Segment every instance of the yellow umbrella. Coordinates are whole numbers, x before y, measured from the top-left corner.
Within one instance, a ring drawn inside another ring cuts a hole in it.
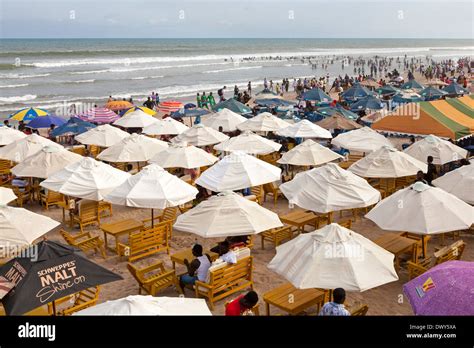
[[[156,114],[157,113],[153,110],[147,107],[141,106],[135,106],[126,111],[124,114],[125,115],[131,112],[138,110],[140,110],[146,113],[147,114],[152,116]]]

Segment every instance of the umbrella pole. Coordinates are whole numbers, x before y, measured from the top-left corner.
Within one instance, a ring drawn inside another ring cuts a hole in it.
[[[151,212],[151,227],[154,228],[154,210],[152,207]]]
[[[427,257],[426,256],[425,244],[424,237],[426,236],[422,235],[421,240],[422,245],[422,249],[423,259]]]

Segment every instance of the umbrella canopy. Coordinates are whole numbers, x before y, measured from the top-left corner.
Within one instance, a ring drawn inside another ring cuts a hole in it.
[[[120,299],[107,301],[72,314],[75,315],[82,315],[121,316],[128,315],[139,316],[137,315],[170,316],[174,315],[183,316],[189,316],[193,315],[202,316],[210,316],[212,315],[204,299],[177,297],[156,297],[149,295],[145,296],[141,295],[132,295]]]
[[[298,122],[288,126],[288,127],[278,130],[276,133],[281,136],[295,138],[316,138],[331,139],[332,137],[331,133],[327,130],[307,120],[302,120]]]
[[[326,129],[330,129],[351,130],[361,128],[362,128],[362,126],[350,119],[348,119],[341,115],[341,114],[336,113],[316,123],[316,125]]]
[[[97,126],[91,123],[82,120],[76,117],[71,117],[66,123],[60,126],[55,128],[52,132],[52,136],[71,135],[75,135],[83,133],[93,128],[96,128]]]
[[[17,198],[12,189],[3,187],[0,187],[0,206],[5,205],[6,205]]]
[[[376,111],[372,113],[361,118],[361,120],[367,123],[369,123],[371,124],[378,121],[382,119],[390,113],[391,112],[386,109],[381,109],[383,110]]]
[[[474,163],[469,165],[465,165],[459,168],[449,172],[438,178],[432,181],[432,184],[437,187],[439,187],[445,191],[450,193],[454,195],[465,202],[469,204],[474,205]]]
[[[18,257],[8,262],[0,268],[0,275],[15,284],[13,289],[3,297],[2,302],[7,315],[21,315],[46,304],[88,288],[123,279],[122,277],[90,261],[79,249],[51,241],[42,241],[24,252],[25,257]],[[37,256],[32,259],[31,255]]]
[[[184,117],[194,117],[203,116],[211,113],[208,109],[198,108],[196,107],[188,108],[184,108],[179,110],[172,113],[171,112],[171,117],[175,119],[178,119]],[[190,104],[193,105],[195,104]]]
[[[168,147],[168,143],[157,139],[151,138],[147,136],[135,133],[134,133],[126,138],[102,151],[97,157],[97,159],[110,162],[140,162],[147,161],[160,151],[162,151]]]
[[[0,146],[1,146],[7,145],[17,140],[24,139],[27,135],[15,129],[8,127],[4,126],[0,126]]]
[[[9,160],[18,163],[22,161],[26,158],[36,153],[41,150],[45,146],[49,146],[61,149],[63,149],[62,146],[36,134],[31,134],[24,138],[15,141],[1,148],[0,149],[0,159]]]
[[[405,83],[401,85],[400,89],[404,90],[409,89],[417,90],[421,90],[425,88],[424,86],[415,80],[410,80]]]
[[[365,87],[359,84],[356,84],[351,87],[342,93],[341,96],[344,100],[356,100],[372,95],[371,91]]]
[[[112,123],[115,125],[120,126],[126,128],[143,128],[148,126],[156,122],[156,119],[153,117],[140,110],[137,110],[132,112],[125,115],[119,119]]]
[[[274,92],[267,88],[264,88],[264,89],[257,93],[255,94],[260,98],[271,98],[278,97],[278,94],[275,92]]]
[[[469,90],[454,82],[449,85],[443,88],[443,91],[450,95],[460,95],[469,94]]]
[[[17,121],[30,121],[34,119],[39,116],[45,116],[49,114],[46,110],[38,108],[34,108],[30,107],[31,108],[24,108],[17,111],[13,113],[9,116],[9,118]]]
[[[367,109],[376,110],[378,110],[383,109],[385,104],[379,99],[373,96],[368,96],[363,98],[358,100],[358,101],[351,105],[351,111],[356,112],[363,111]]]
[[[44,188],[70,196],[97,201],[102,200],[105,195],[121,184],[130,177],[130,174],[115,168],[107,164],[100,162],[88,157],[69,165],[49,177],[40,184]]]
[[[236,151],[227,156],[202,173],[200,177],[196,180],[196,184],[215,192],[229,191],[238,190],[273,182],[280,180],[281,169],[240,151]]]
[[[360,82],[360,85],[371,88],[375,88],[380,87],[380,84],[373,79],[371,77]]]
[[[77,162],[83,159],[83,156],[72,152],[64,148],[61,148],[49,146],[45,146],[39,151],[28,157],[11,169],[11,172],[18,177],[25,177],[46,178],[70,164]]]
[[[167,171],[155,164],[150,164],[134,175],[130,177],[103,198],[110,203],[140,208],[163,209],[180,205],[188,202],[194,199],[199,191],[196,188],[180,179],[176,176],[169,173]]]
[[[288,127],[291,124],[275,116],[268,112],[263,112],[254,117],[253,117],[242,123],[237,126],[238,129],[242,131],[265,132],[270,131],[274,132],[280,129]]]
[[[75,140],[83,144],[88,145],[93,145],[101,147],[109,147],[116,144],[125,138],[129,137],[130,134],[116,127],[106,124],[89,130],[75,137]]]
[[[417,93],[413,90],[408,90],[398,93],[392,97],[392,102],[397,103],[406,103],[419,102],[423,100],[423,99],[420,94]]]
[[[95,107],[88,110],[78,116],[78,118],[88,122],[92,122],[102,124],[107,124],[115,121],[121,117],[118,114],[107,108],[103,107]]]
[[[364,152],[372,152],[378,149],[383,146],[392,146],[389,140],[380,134],[368,127],[364,127],[359,129],[339,134],[331,142],[333,145],[353,151]]]
[[[68,122],[64,119],[58,116],[54,115],[48,115],[50,114],[43,116],[41,116],[37,117],[28,123],[28,127],[31,128],[37,129],[42,128],[50,128],[51,125],[60,126]]]
[[[218,131],[221,126],[222,128],[222,132],[232,132],[236,130],[238,125],[248,120],[246,118],[226,108],[224,108],[215,113],[210,115],[203,119],[202,124],[205,126],[210,127]]]
[[[178,101],[164,101],[159,104],[157,108],[158,112],[164,113],[166,114],[170,114],[173,112],[175,112],[183,108],[184,108],[184,104]]]
[[[275,228],[283,226],[277,214],[233,192],[225,192],[212,196],[195,207],[180,215],[174,225],[174,229],[195,234],[205,238],[236,236],[255,234]]]
[[[209,127],[207,127],[201,124],[197,124],[177,136],[170,141],[173,143],[184,143],[196,146],[204,146],[216,144],[229,139],[228,136]]]
[[[0,205],[0,246],[5,247],[24,247],[30,245],[34,241],[56,227],[60,225],[60,223],[46,216],[32,212],[23,208],[16,208],[3,205]]]
[[[311,210],[320,213],[326,213],[341,210],[366,207],[377,203],[381,197],[380,192],[374,188],[364,179],[341,168],[337,164],[329,163],[324,166],[300,173],[296,174],[293,180],[280,185],[280,190],[287,198],[291,204],[295,204],[302,208]]]
[[[442,139],[434,135],[430,135],[418,141],[413,144],[404,150],[405,153],[427,164],[427,157],[432,155],[434,164],[442,165],[450,162],[459,160],[467,157],[468,151],[448,141]]]
[[[156,111],[153,110],[147,107],[143,106],[133,106],[124,113],[124,115],[125,115],[132,112],[139,110],[144,112],[147,114],[152,116],[156,114]]]
[[[296,103],[292,101],[283,100],[283,99],[274,97],[276,98],[258,98],[254,100],[255,103],[261,106],[269,107],[271,108],[280,106],[285,107],[295,105]]]
[[[448,93],[443,90],[429,86],[419,92],[420,95],[425,98],[439,98],[448,94]]]
[[[421,182],[416,183],[389,196],[377,204],[365,217],[373,221],[381,228],[385,230],[398,231],[404,231],[419,234],[434,234],[467,229],[474,223],[474,208],[453,195],[439,188],[429,186]]]
[[[263,137],[249,131],[245,131],[238,136],[229,139],[221,143],[214,146],[214,149],[221,151],[225,151],[229,152],[240,151],[251,154],[258,155],[263,155],[271,153],[279,150],[282,145]]]
[[[160,120],[158,120],[154,123],[144,128],[143,129],[143,133],[149,135],[176,135],[180,134],[189,129],[189,127],[180,122],[177,121],[170,117]]]
[[[362,177],[373,178],[396,178],[416,175],[418,171],[427,172],[427,165],[420,161],[403,152],[399,151],[392,147],[384,146],[357,161],[348,168],[349,171]]]
[[[392,95],[400,92],[400,90],[399,89],[387,84],[388,85],[385,85],[375,89],[375,90],[378,94],[385,95]]]
[[[149,160],[150,163],[154,163],[164,168],[184,168],[189,169],[198,168],[211,165],[218,161],[218,158],[200,148],[191,145],[181,144],[173,144],[164,150],[159,152]]]
[[[348,119],[355,120],[359,117],[359,116],[351,111],[344,108],[340,106],[332,107],[328,106],[330,107],[323,107],[317,108],[316,112],[324,116],[331,116],[335,114],[339,114],[343,116]]]
[[[304,93],[303,94],[301,99],[306,100],[318,102],[331,102],[332,100],[333,99],[320,88],[316,87]]]
[[[474,262],[451,260],[435,266],[416,278],[403,285],[403,290],[411,305],[415,315],[444,316],[452,315],[461,316],[471,316],[474,312],[474,293],[472,290],[472,284],[474,284]]]
[[[298,145],[289,151],[283,154],[283,155],[277,162],[281,164],[286,164],[302,166],[316,166],[330,162],[339,159],[343,159],[344,157],[310,139],[306,139],[303,143]]]
[[[232,98],[227,100],[226,100],[215,105],[211,108],[215,111],[219,111],[225,108],[226,108],[236,113],[241,114],[247,114],[252,112],[253,111],[249,107],[242,103]]]
[[[302,234],[288,242],[275,248],[277,253],[268,265],[268,268],[283,276],[297,288],[302,289],[316,288],[331,289],[342,287],[347,291],[365,291],[399,279],[394,268],[394,255],[363,236],[337,224],[333,223],[313,232]]]
[[[128,109],[134,106],[133,105],[133,104],[127,101],[122,100],[119,100],[115,101],[111,101],[106,104],[105,107],[113,111],[118,111]]]

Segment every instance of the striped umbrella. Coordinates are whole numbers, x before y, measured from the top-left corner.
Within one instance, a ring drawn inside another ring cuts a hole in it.
[[[117,111],[131,108],[132,106],[133,108],[133,104],[127,101],[123,100],[123,101],[118,100],[116,101],[111,101],[106,104],[105,107],[113,111]]]
[[[103,107],[97,107],[90,109],[77,116],[77,117],[84,121],[98,123],[103,124],[107,124],[113,122],[119,118],[119,115],[107,108]]]
[[[153,110],[147,107],[141,106],[135,106],[126,111],[123,115],[130,113],[137,110],[140,110],[152,116],[156,114],[156,111]]]
[[[183,108],[184,107],[183,103],[182,103],[178,101],[165,101],[161,103],[160,103],[158,107],[158,112],[160,112],[166,114],[170,114]]]
[[[30,121],[34,119],[39,116],[45,116],[49,114],[46,110],[38,108],[34,108],[30,107],[31,108],[24,108],[19,110],[14,113],[13,113],[8,117],[11,119],[19,121]]]

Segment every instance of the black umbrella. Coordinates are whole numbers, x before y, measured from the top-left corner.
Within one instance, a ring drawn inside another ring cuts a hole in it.
[[[14,284],[13,288],[3,297],[2,302],[7,315],[21,315],[41,306],[85,289],[114,281],[123,279],[122,277],[90,261],[79,249],[51,241],[43,241],[23,251],[21,256],[11,260],[0,268],[0,276]]]

